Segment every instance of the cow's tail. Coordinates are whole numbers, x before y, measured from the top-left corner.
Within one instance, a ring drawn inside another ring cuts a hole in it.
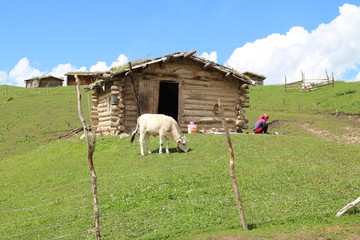
[[[136,129],[131,133],[131,142],[132,144],[134,140],[139,128],[139,121],[137,121]]]

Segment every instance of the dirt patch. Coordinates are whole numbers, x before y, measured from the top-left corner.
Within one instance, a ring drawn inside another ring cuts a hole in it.
[[[332,132],[325,130],[313,127],[308,124],[292,123],[294,125],[304,130],[305,131],[310,133],[322,139],[341,142],[343,143],[350,144],[360,145],[360,129],[358,128],[348,127],[344,127],[344,130],[342,134],[335,134]]]
[[[353,121],[358,122],[360,121],[360,114],[352,114],[338,113],[334,113],[336,114],[331,114],[331,116],[335,116],[335,117],[340,119],[341,120],[349,120]]]
[[[273,121],[272,121],[268,123],[271,128],[279,128],[279,126],[283,125],[285,123],[289,121],[283,120],[275,120]]]
[[[281,128],[282,125],[287,124],[291,124],[301,129],[306,132],[310,133],[319,138],[331,141],[336,141],[348,144],[360,145],[360,123],[358,127],[350,126],[342,127],[340,134],[332,132],[328,130],[322,129],[318,127],[315,127],[307,123],[301,123],[293,122],[285,120],[275,120],[269,123],[270,128]],[[354,122],[360,122],[360,115],[347,115],[343,114],[338,116],[339,120]]]

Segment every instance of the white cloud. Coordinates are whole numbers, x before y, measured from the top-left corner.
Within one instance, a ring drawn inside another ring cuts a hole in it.
[[[33,77],[45,75],[41,71],[31,66],[30,65],[30,61],[25,57],[20,60],[10,72],[7,81],[6,85],[7,84],[11,85],[24,86],[24,80],[29,79]]]
[[[114,67],[122,66],[123,65],[129,62],[128,58],[123,54],[120,54],[117,59],[117,61],[116,61],[111,64],[111,68]]]
[[[90,72],[101,72],[108,71],[113,67],[121,66],[127,63],[128,63],[128,59],[124,54],[120,54],[117,59],[117,60],[112,63],[110,67],[108,66],[107,66],[106,62],[98,62],[94,65],[90,67]]]
[[[0,71],[0,84],[4,84],[2,83],[5,82],[7,78],[7,72],[3,71]]]
[[[277,34],[272,34],[263,39],[259,39],[252,43],[248,43],[241,47],[235,50],[225,64],[241,72],[250,71],[264,75],[268,78],[265,81],[266,84],[284,84],[284,75],[286,75],[289,81],[296,81],[301,79],[301,69],[305,74],[305,78],[321,78],[325,77],[325,69],[330,73],[334,72],[335,79],[342,80],[354,80],[359,78],[359,74],[346,75],[351,70],[359,70],[358,66],[360,62],[360,23],[360,7],[348,4],[345,4],[339,8],[341,14],[328,24],[320,24],[317,29],[309,32],[302,27],[292,27],[285,35]]]
[[[104,72],[109,70],[111,68],[107,66],[106,63],[107,62],[97,62],[96,64],[90,67],[90,72]]]
[[[217,53],[216,51],[212,51],[209,55],[207,52],[204,52],[199,56],[207,60],[212,61],[216,63],[217,63]]]
[[[360,71],[354,78],[353,80],[356,81],[360,81]]]
[[[41,76],[50,75],[57,77],[64,77],[65,74],[69,72],[84,72],[88,70],[85,66],[78,68],[69,63],[63,64],[59,64],[55,67],[50,70],[52,71],[42,71],[36,68],[31,66],[31,62],[25,57],[18,62],[12,70],[8,73],[5,71],[0,71],[0,84],[14,85],[19,86],[24,86],[24,80],[29,79],[33,77],[37,77]],[[91,72],[104,71],[108,71],[111,69],[106,64],[106,62],[98,62],[89,68]],[[111,67],[114,66],[119,66],[124,64],[128,62],[128,58],[124,54],[120,54],[116,61],[112,63]]]
[[[72,64],[68,63],[66,64],[60,64],[53,68],[49,74],[47,75],[51,75],[55,77],[60,77],[58,78],[64,77],[65,74],[69,72],[82,72],[86,71],[86,67],[82,67],[78,69],[79,68],[74,67]]]

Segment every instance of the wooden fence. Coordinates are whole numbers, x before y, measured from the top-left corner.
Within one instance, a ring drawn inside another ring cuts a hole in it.
[[[284,85],[285,91],[292,90],[300,90],[306,92],[313,90],[315,90],[320,87],[332,85],[334,88],[334,83],[335,81],[333,72],[331,79],[329,77],[327,71],[325,71],[326,73],[326,78],[322,79],[305,79],[305,75],[301,70],[302,77],[303,78],[299,81],[289,83],[286,76],[285,77],[285,83]]]

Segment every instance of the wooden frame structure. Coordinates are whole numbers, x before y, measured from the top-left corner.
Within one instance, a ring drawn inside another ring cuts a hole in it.
[[[91,113],[92,127],[96,129],[97,133],[105,135],[111,134],[116,135],[123,133],[129,133],[136,128],[137,117],[144,113],[161,113],[171,116],[178,121],[180,128],[185,132],[190,121],[195,121],[200,132],[223,131],[221,117],[216,103],[220,98],[224,108],[226,121],[231,124],[230,130],[238,132],[248,128],[248,121],[245,117],[245,108],[249,107],[248,89],[252,81],[246,76],[230,69],[199,57],[195,56],[196,50],[188,52],[178,52],[166,55],[162,57],[131,63],[120,71],[112,72],[93,73],[95,82],[85,88],[92,91],[92,109]],[[73,73],[81,78],[81,73]]]
[[[286,75],[285,78],[285,83],[284,85],[285,91],[292,90],[300,90],[306,92],[313,90],[315,90],[319,87],[332,85],[334,88],[334,83],[335,81],[333,72],[330,80],[328,73],[325,70],[326,76],[326,78],[322,79],[305,79],[305,74],[301,70],[302,77],[303,78],[299,81],[288,83]]]

